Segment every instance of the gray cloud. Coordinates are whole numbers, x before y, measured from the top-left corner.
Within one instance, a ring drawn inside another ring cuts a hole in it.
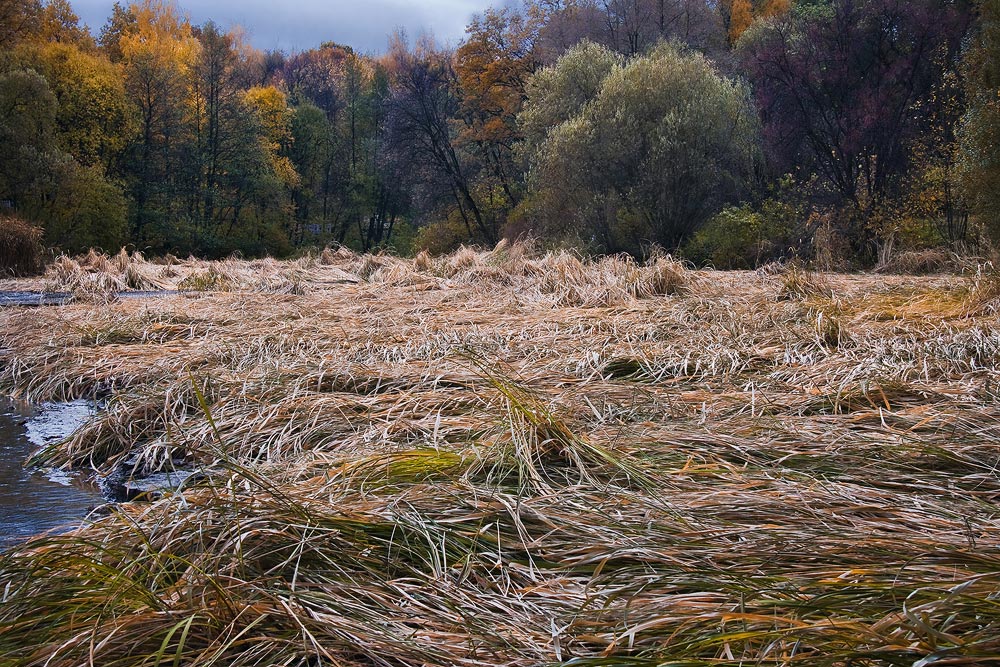
[[[388,36],[397,28],[404,28],[410,36],[429,31],[442,43],[456,43],[464,34],[464,29],[472,15],[493,4],[490,0],[427,0],[420,2],[401,0],[226,0],[222,1],[186,0],[178,4],[196,25],[212,19],[224,29],[237,24],[245,28],[253,45],[260,49],[305,50],[328,40],[349,45],[362,52],[377,53],[385,50]],[[96,35],[110,14],[115,0],[72,0],[72,7]]]

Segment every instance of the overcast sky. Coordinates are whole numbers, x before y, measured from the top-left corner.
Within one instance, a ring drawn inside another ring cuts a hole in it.
[[[286,51],[305,50],[326,41],[333,41],[351,46],[363,53],[380,53],[385,50],[388,36],[398,27],[405,28],[411,38],[422,32],[432,32],[440,43],[455,43],[463,37],[465,27],[471,16],[496,3],[485,0],[179,0],[178,5],[196,25],[211,19],[224,28],[239,24],[245,28],[253,45],[264,50],[280,49]],[[96,36],[110,14],[115,0],[70,0],[75,12]]]

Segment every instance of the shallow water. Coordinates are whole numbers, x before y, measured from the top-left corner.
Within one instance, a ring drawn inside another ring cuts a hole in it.
[[[79,525],[92,508],[102,503],[103,499],[96,485],[85,484],[65,473],[54,471],[29,471],[23,467],[24,460],[40,445],[66,437],[93,415],[95,407],[89,402],[79,401],[63,404],[49,404],[34,410],[25,405],[0,397],[0,549],[45,531],[71,528]]]
[[[0,291],[0,306],[32,306],[63,305],[69,302],[72,295],[68,293],[48,293],[24,291]]]
[[[73,297],[71,293],[59,292],[5,291],[0,290],[0,307],[7,306],[19,306],[23,307],[40,306],[65,305],[71,301]],[[168,290],[131,290],[114,293],[116,298],[123,299],[144,299],[176,295],[179,292]]]

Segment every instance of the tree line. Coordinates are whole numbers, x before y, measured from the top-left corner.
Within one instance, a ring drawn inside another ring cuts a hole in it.
[[[286,255],[308,247],[337,243],[361,250],[438,251],[529,235],[546,244],[568,244],[594,253],[645,253],[654,245],[721,267],[745,266],[777,258],[831,256],[863,263],[887,247],[984,244],[1000,226],[1000,0],[538,0],[488,10],[472,20],[458,47],[442,47],[429,36],[392,35],[384,55],[368,55],[331,41],[297,53],[254,50],[238,29],[224,30],[212,22],[195,26],[174,3],[162,0],[117,4],[96,36],[82,27],[67,0],[0,0],[0,213],[37,224],[48,245],[67,251],[130,245],[152,253]]]

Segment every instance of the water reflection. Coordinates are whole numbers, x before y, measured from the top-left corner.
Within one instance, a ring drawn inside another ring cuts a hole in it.
[[[28,455],[39,445],[66,437],[93,414],[93,406],[83,401],[45,406],[37,411],[25,405],[0,397],[0,549],[44,531],[78,526],[90,509],[102,502],[102,497],[96,487],[85,485],[64,473],[32,471],[24,470],[23,463]]]

